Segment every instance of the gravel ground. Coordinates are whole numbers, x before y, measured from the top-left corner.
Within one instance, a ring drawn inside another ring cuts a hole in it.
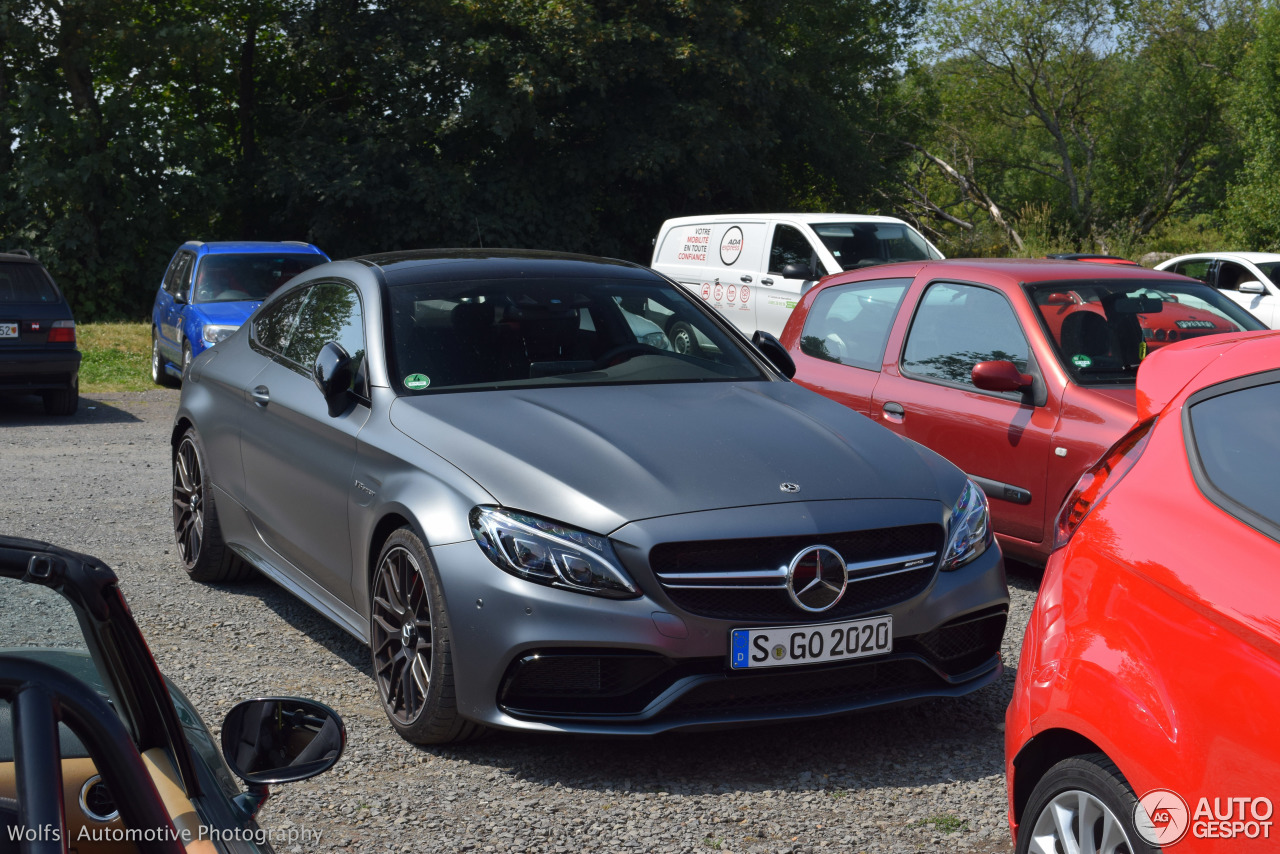
[[[190,583],[174,562],[169,503],[169,435],[178,392],[158,390],[84,397],[74,419],[46,418],[36,398],[0,401],[0,531],[52,542],[96,555],[113,567],[159,663],[215,727],[236,700],[268,694],[302,695],[329,704],[345,717],[349,749],[336,769],[310,781],[278,787],[258,818],[263,827],[321,835],[307,850],[477,852],[657,851],[662,852],[1009,852],[1001,732],[1021,639],[1038,582],[1031,572],[1011,572],[1012,607],[1002,682],[966,698],[813,723],[638,740],[606,740],[497,733],[475,744],[449,748],[419,748],[398,739],[378,706],[365,648],[265,580],[230,587]]]

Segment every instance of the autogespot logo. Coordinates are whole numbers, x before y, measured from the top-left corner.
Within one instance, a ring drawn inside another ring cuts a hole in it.
[[[1155,845],[1171,845],[1181,840],[1186,833],[1189,825],[1189,809],[1184,799],[1176,793],[1165,789],[1155,789],[1143,795],[1135,806],[1133,818],[1136,831],[1145,842]]]
[[[1172,790],[1156,789],[1142,795],[1134,809],[1134,822],[1138,835],[1149,844],[1165,846],[1176,844],[1189,832],[1194,839],[1269,839],[1274,808],[1271,799],[1263,797],[1201,797],[1193,813],[1183,798]]]

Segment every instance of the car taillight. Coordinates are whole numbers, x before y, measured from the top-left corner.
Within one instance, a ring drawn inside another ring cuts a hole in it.
[[[76,344],[75,322],[72,320],[58,320],[53,323],[50,329],[47,340],[48,343],[65,343]]]
[[[1054,528],[1054,550],[1065,545],[1089,513],[1136,463],[1145,446],[1155,419],[1151,419],[1136,426],[1110,448],[1099,461],[1082,475],[1062,506],[1056,520]]]

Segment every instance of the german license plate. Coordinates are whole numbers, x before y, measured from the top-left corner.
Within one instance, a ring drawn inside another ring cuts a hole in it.
[[[732,629],[730,637],[730,669],[746,669],[813,664],[885,654],[891,652],[893,646],[892,615],[883,615],[844,622],[819,625],[744,629]]]
[[[0,338],[16,338],[19,334],[18,324],[15,322],[0,322]]]

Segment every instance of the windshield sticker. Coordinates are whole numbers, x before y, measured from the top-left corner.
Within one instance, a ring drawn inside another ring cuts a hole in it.
[[[1141,341],[1139,345],[1139,360],[1140,362],[1146,358],[1148,353],[1148,349],[1146,341]]]
[[[743,247],[743,233],[740,227],[734,226],[727,230],[721,242],[720,253],[721,261],[726,265],[733,265],[740,257]]]
[[[427,388],[430,384],[430,380],[426,375],[420,374],[412,374],[405,377],[404,382],[405,387],[411,390],[419,390]]]
[[[1077,354],[1072,357],[1071,361],[1077,368],[1086,369],[1092,366],[1092,361],[1091,357],[1085,354]]]

